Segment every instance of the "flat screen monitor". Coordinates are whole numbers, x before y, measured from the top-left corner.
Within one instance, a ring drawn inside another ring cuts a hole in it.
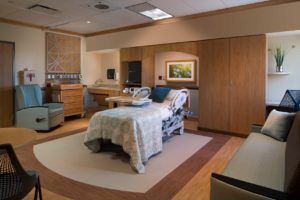
[[[141,83],[141,69],[142,65],[141,61],[132,61],[128,63],[128,82],[131,83]]]

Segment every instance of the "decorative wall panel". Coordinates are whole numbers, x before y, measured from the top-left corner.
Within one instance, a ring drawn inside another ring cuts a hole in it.
[[[70,36],[48,32],[47,34],[46,32],[46,73],[80,73],[80,51],[81,53],[80,46],[81,41],[80,37]]]

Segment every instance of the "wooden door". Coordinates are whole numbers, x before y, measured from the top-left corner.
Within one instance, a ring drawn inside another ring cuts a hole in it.
[[[14,100],[13,79],[13,67],[14,49],[14,45],[13,43],[3,42],[0,41],[0,127],[8,127],[13,125],[14,119]]]
[[[199,114],[199,127],[202,128],[218,130],[224,131],[228,131],[229,127],[229,39],[218,39],[214,40],[200,41],[199,46]]]
[[[230,40],[230,80],[231,78],[230,86],[230,131],[235,133],[250,134],[251,124],[263,124],[265,117],[265,98],[266,76],[266,38],[264,34],[259,36],[252,36],[232,38]]]

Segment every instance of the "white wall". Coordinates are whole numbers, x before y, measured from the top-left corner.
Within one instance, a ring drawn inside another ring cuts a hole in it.
[[[276,36],[268,37],[268,48],[272,48],[281,47],[287,50],[287,54],[284,61],[283,66],[283,70],[291,74],[285,75],[268,75],[267,92],[267,102],[272,103],[280,103],[281,100],[284,94],[287,89],[296,89],[300,90],[300,34],[296,35],[282,36]],[[275,61],[274,56],[269,53],[268,56],[268,72],[274,72],[276,64]],[[296,48],[292,49],[291,48],[292,45],[296,45]]]
[[[172,23],[125,31],[90,37],[87,38],[87,51],[91,51],[105,49],[111,49],[127,47],[140,46],[188,41],[194,41],[208,39],[229,37],[245,35],[251,35],[294,30],[300,30],[300,1],[291,3],[260,8],[212,16],[180,21]]]
[[[15,84],[18,84],[19,82],[18,72],[26,68],[36,71],[38,84],[44,87],[45,79],[45,69],[46,61],[45,50],[46,52],[45,45],[45,31],[39,29],[22,26],[13,25],[0,22],[0,41],[6,41],[15,42]],[[85,38],[81,38],[81,68],[85,68],[85,61],[86,63],[85,55],[86,47]],[[86,73],[85,76],[90,76],[90,74]]]
[[[102,71],[101,70],[101,55],[96,53],[83,53],[85,54],[84,59],[84,67],[81,68],[82,78],[82,82],[87,85],[91,85],[95,83],[101,76]]]
[[[6,41],[15,42],[15,83],[18,84],[18,78],[17,73],[25,68],[31,69],[36,71],[37,75],[37,80],[39,84],[43,84],[45,81],[45,32],[41,30],[37,29],[30,28],[0,23],[0,41]]]

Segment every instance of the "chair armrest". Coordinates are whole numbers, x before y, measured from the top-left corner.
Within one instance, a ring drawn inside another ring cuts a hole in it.
[[[31,106],[33,107],[28,107],[17,110],[17,113],[19,111],[33,109],[33,110],[42,109],[47,109],[48,111],[48,107],[46,106]]]
[[[290,194],[276,190],[262,186],[247,182],[233,178],[226,176],[220,174],[212,173],[212,178],[214,178],[220,181],[230,185],[234,187],[239,188],[248,192],[253,193],[257,195],[263,196],[268,198],[280,200],[295,200],[300,198],[298,197],[296,197]]]
[[[263,126],[262,125],[252,124],[251,127],[251,132],[260,133],[261,131]]]
[[[53,103],[49,103],[43,104],[45,106],[49,108],[50,109],[60,109],[58,108],[63,109],[64,109],[64,103],[62,102],[57,102]]]

